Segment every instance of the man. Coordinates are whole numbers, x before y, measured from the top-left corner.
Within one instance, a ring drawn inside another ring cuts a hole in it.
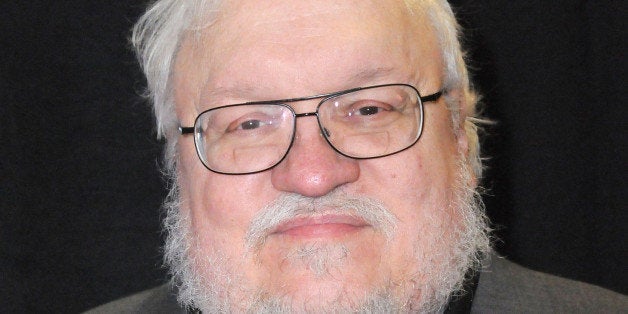
[[[177,302],[165,286],[95,310],[102,312],[136,311],[141,312],[199,310],[206,313],[227,312],[365,312],[514,311],[614,311],[627,308],[626,298],[598,288],[533,272],[494,258],[490,269],[477,273],[490,257],[489,228],[475,188],[481,175],[475,113],[476,97],[471,89],[458,39],[457,25],[447,1],[225,1],[221,2],[164,0],[156,2],[136,26],[134,38],[154,102],[159,133],[166,138],[167,171],[173,177],[165,222],[168,235],[164,257],[171,269]]]

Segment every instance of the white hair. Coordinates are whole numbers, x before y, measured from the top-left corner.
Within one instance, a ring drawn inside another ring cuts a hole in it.
[[[132,40],[148,84],[147,96],[151,99],[156,119],[158,136],[166,138],[165,167],[166,173],[174,177],[176,164],[176,145],[178,137],[178,123],[175,110],[172,81],[172,73],[179,49],[187,31],[201,28],[214,22],[214,14],[222,2],[217,0],[157,0],[134,26]],[[490,251],[489,230],[480,198],[471,186],[465,185],[471,181],[469,177],[460,177],[457,194],[451,205],[462,217],[462,226],[453,236],[458,239],[449,252],[442,252],[450,258],[447,265],[428,265],[432,271],[442,270],[419,289],[430,293],[420,304],[413,305],[409,302],[391,303],[385,290],[382,295],[373,295],[365,301],[371,310],[389,311],[395,308],[409,310],[442,311],[447,299],[460,290],[467,269],[476,270]],[[470,166],[478,179],[482,171],[477,133],[477,122],[475,110],[477,99],[469,80],[464,55],[459,42],[460,29],[450,6],[446,0],[404,0],[411,12],[428,18],[431,27],[436,34],[444,63],[442,75],[447,106],[451,112],[453,128],[458,132],[465,132],[469,143],[467,158],[461,157],[460,176],[471,175]],[[163,222],[167,233],[165,249],[165,262],[170,268],[174,283],[179,290],[178,298],[181,303],[192,306],[209,304],[216,312],[230,308],[229,300],[220,296],[218,290],[227,288],[220,285],[220,281],[236,283],[238,278],[229,278],[223,275],[233,272],[228,269],[229,265],[222,260],[220,252],[215,252],[214,259],[204,261],[193,253],[199,251],[190,227],[189,210],[184,209],[178,194],[178,186],[175,179],[166,203],[167,215]],[[263,312],[280,312],[281,299],[265,304],[250,304]],[[194,265],[212,265],[200,268],[213,272],[214,278],[218,273],[219,282],[214,282],[194,270]],[[325,260],[313,260],[312,267],[321,271],[325,270]],[[460,119],[463,115],[465,119],[462,129]],[[336,254],[335,250],[323,253]],[[421,253],[419,247],[416,253]],[[436,245],[429,247],[443,247]]]
[[[346,292],[344,297],[315,310],[315,312],[344,313],[391,313],[412,312],[431,313],[442,312],[448,301],[467,293],[464,283],[478,271],[491,255],[490,230],[481,198],[471,185],[469,165],[461,153],[458,159],[457,178],[453,197],[448,205],[450,210],[460,217],[460,224],[447,227],[452,237],[445,237],[440,233],[426,227],[439,219],[429,212],[418,227],[427,229],[420,233],[420,240],[430,242],[422,245],[417,237],[412,248],[409,252],[418,268],[409,272],[403,281],[392,281],[365,291],[363,295]],[[198,236],[193,233],[189,208],[180,201],[178,186],[175,181],[165,202],[166,214],[164,225],[167,235],[164,250],[166,263],[172,276],[172,284],[176,287],[178,301],[185,306],[199,309],[211,313],[227,313],[241,306],[248,313],[280,313],[309,312],[301,304],[282,295],[271,295],[260,287],[247,285],[249,281],[243,277],[236,262],[229,260],[225,254],[212,247],[199,248]],[[372,223],[375,229],[391,241],[397,221],[394,215],[379,201],[361,196],[352,196],[336,191],[319,198],[312,198],[286,193],[261,210],[249,226],[246,242],[249,252],[262,244],[266,234],[282,221],[325,208],[336,207],[344,212],[350,212]],[[314,244],[287,254],[286,261],[301,262],[319,277],[332,272],[328,270],[339,266],[352,251],[341,245],[335,246]],[[243,291],[244,299],[235,295]],[[428,274],[427,278],[421,279],[423,274]]]
[[[211,13],[216,12],[222,2],[218,0],[160,0],[153,3],[147,11],[134,26],[132,40],[147,81],[148,88],[146,96],[151,99],[156,119],[158,137],[166,137],[165,166],[167,173],[172,174],[175,161],[175,149],[178,137],[178,122],[175,114],[172,81],[172,72],[178,51],[187,30],[211,24],[215,17]],[[482,169],[480,156],[477,124],[482,121],[475,117],[475,109],[478,97],[472,88],[468,77],[467,68],[459,41],[460,29],[450,5],[446,0],[405,0],[407,7],[413,12],[421,12],[428,17],[439,41],[441,53],[444,60],[443,76],[444,80],[443,90],[451,91],[444,96],[452,115],[453,127],[459,132],[460,118],[461,114],[465,117],[464,128],[469,144],[469,161],[477,178],[481,177]],[[466,110],[461,113],[462,108]]]

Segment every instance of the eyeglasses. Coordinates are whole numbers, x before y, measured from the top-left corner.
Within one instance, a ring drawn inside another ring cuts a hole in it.
[[[322,135],[332,148],[341,155],[356,159],[367,159],[388,156],[402,151],[414,145],[421,135],[423,124],[423,102],[438,101],[442,94],[440,91],[422,98],[415,87],[405,84],[388,84],[356,88],[332,93],[289,99],[252,102],[215,107],[200,113],[196,119],[193,127],[178,127],[182,135],[193,134],[197,153],[204,166],[211,171],[223,174],[250,174],[265,171],[279,164],[287,155],[294,142],[297,118],[316,116]],[[315,112],[302,113],[298,114],[287,104],[321,98]]]

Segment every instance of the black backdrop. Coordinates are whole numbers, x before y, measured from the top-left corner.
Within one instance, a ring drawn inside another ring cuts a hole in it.
[[[160,263],[159,206],[165,192],[158,168],[161,142],[156,141],[149,107],[138,95],[144,83],[128,44],[129,29],[143,8],[146,1],[3,1],[0,5],[0,277],[0,312],[77,312],[118,297],[162,283],[166,274]],[[597,284],[624,293],[628,292],[626,265],[626,159],[627,155],[626,74],[627,5],[625,1],[541,1],[456,1],[455,6],[468,33],[465,42],[470,54],[478,89],[484,94],[485,114],[498,122],[483,140],[486,154],[491,157],[484,185],[490,189],[485,199],[501,240],[495,244],[501,253],[529,267]]]

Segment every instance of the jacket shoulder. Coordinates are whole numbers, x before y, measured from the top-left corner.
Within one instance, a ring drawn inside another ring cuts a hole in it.
[[[86,312],[88,314],[125,313],[123,314],[138,313],[185,313],[184,309],[181,308],[177,302],[176,297],[169,284],[166,284],[161,286],[147,290],[138,293],[100,306]]]
[[[499,257],[493,257],[490,266],[481,272],[480,279],[474,298],[472,311],[479,313],[494,312],[565,313],[616,313],[628,311],[628,296],[593,285],[548,274],[528,269]]]

